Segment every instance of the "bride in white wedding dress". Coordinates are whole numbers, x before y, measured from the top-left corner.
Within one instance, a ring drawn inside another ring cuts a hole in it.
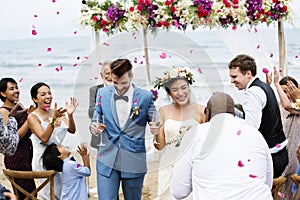
[[[162,123],[162,127],[159,132],[155,135],[154,142],[155,148],[162,151],[162,155],[160,161],[158,175],[158,194],[156,200],[167,200],[174,199],[170,191],[170,180],[172,173],[173,164],[175,160],[182,138],[184,134],[200,123],[205,123],[204,106],[198,104],[190,101],[191,95],[189,86],[193,83],[192,73],[185,69],[186,68],[176,69],[176,75],[171,76],[171,73],[165,77],[157,80],[155,86],[164,87],[167,93],[173,101],[175,102],[164,106],[159,109],[159,116]],[[191,194],[188,199],[191,199]]]

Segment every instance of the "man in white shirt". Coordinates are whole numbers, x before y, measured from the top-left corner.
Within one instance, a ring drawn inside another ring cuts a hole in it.
[[[254,59],[248,55],[241,54],[236,56],[229,64],[229,68],[231,81],[239,90],[245,90],[243,94],[243,102],[241,103],[245,114],[245,118],[246,122],[259,130],[265,139],[269,147],[272,154],[274,175],[274,178],[280,177],[288,163],[288,153],[286,148],[287,142],[283,129],[280,111],[274,91],[269,85],[263,82],[256,77],[257,67]]]
[[[234,117],[234,103],[232,98],[225,93],[217,92],[209,99],[205,112],[208,123],[200,124],[195,132],[186,134],[182,142],[181,148],[174,166],[170,187],[173,195],[176,199],[182,199],[192,192],[194,200],[200,199],[211,200],[221,199],[226,200],[257,199],[272,200],[271,190],[273,178],[272,161],[271,155],[268,147],[264,139],[258,130],[248,124],[242,119]],[[189,134],[193,135],[192,143],[186,139],[191,137]]]

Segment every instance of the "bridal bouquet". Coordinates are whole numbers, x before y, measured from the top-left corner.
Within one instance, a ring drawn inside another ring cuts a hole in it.
[[[179,130],[178,134],[174,137],[167,141],[166,145],[170,145],[174,144],[176,146],[174,147],[179,147],[183,138],[187,131],[189,131],[192,127],[192,125],[182,125]]]

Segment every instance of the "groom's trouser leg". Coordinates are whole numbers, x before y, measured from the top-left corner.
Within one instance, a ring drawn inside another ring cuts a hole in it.
[[[122,181],[122,188],[125,200],[141,200],[142,192],[143,183],[144,179],[144,174],[143,176],[135,178],[123,178]]]
[[[120,176],[118,171],[112,170],[111,176],[109,177],[104,176],[98,173],[97,174],[97,181],[98,195],[98,199],[101,200],[116,200],[118,199],[118,195],[120,183]]]

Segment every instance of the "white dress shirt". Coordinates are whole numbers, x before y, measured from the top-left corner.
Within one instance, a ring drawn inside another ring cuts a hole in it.
[[[222,113],[214,116],[210,122],[198,125],[197,130],[192,133],[190,132],[184,136],[179,154],[175,163],[172,176],[170,189],[175,198],[180,199],[185,197],[192,192],[194,200],[200,199],[209,200],[214,200],[219,199],[226,200],[257,199],[272,200],[271,190],[273,178],[273,165],[271,156],[268,146],[260,132],[253,127],[246,124],[244,120],[229,114]],[[193,135],[191,140],[191,134]]]
[[[247,85],[244,92],[243,96],[243,100],[242,104],[245,115],[245,119],[248,124],[258,129],[260,127],[262,115],[262,111],[265,106],[267,101],[267,97],[265,93],[261,87],[255,86],[249,87],[256,78],[255,76]]]
[[[128,90],[123,96],[128,96],[128,102],[127,102],[124,100],[116,100],[116,109],[119,122],[120,127],[122,128],[125,124],[129,117],[131,106],[132,108],[132,101],[134,90],[134,88],[131,83],[130,86]],[[117,92],[115,93],[118,95],[120,95]]]

